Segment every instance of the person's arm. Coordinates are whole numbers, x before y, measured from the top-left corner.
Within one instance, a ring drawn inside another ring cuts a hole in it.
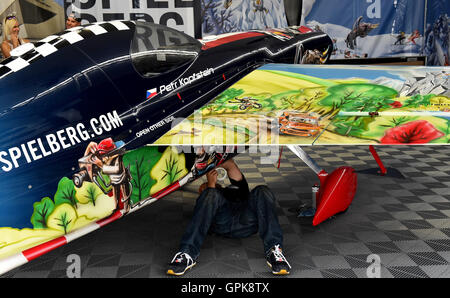
[[[229,180],[230,180],[231,184],[230,186],[224,189],[225,197],[233,201],[243,201],[248,199],[249,191],[249,187],[247,182],[244,176],[232,158],[222,164],[223,165],[219,165],[224,168],[227,172]]]
[[[234,180],[235,181],[241,181],[243,178],[243,176],[240,170],[236,164],[233,159],[229,159],[219,166],[225,169],[229,178]]]
[[[10,57],[10,47],[9,45],[5,40],[1,45],[2,54],[5,59]]]

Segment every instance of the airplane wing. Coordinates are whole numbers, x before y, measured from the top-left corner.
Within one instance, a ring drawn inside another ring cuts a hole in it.
[[[268,64],[254,71],[233,85],[195,113],[174,125],[171,130],[159,139],[155,144],[174,145],[206,144],[217,145],[349,145],[450,144],[450,72],[448,68],[359,66],[328,66]]]

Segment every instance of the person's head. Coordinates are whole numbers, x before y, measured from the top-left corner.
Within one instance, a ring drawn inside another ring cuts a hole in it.
[[[66,29],[68,29],[76,27],[81,25],[81,18],[76,18],[74,14],[70,14],[67,19],[66,24]]]
[[[9,40],[12,38],[10,37],[12,34],[16,34],[18,35],[20,30],[19,25],[19,23],[17,17],[14,15],[8,15],[5,19],[3,23],[3,40]]]

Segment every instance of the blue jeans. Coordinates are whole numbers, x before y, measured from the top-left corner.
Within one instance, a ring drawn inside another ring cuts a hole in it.
[[[258,232],[263,242],[265,254],[274,246],[278,244],[282,246],[283,237],[282,232],[275,210],[275,198],[273,194],[267,186],[258,186],[250,192],[249,200],[241,202],[232,202],[226,199],[219,190],[212,188],[208,188],[202,192],[196,202],[193,216],[182,238],[179,251],[187,253],[195,260],[200,255],[200,248],[205,238],[209,231],[226,237],[235,238],[245,238]]]

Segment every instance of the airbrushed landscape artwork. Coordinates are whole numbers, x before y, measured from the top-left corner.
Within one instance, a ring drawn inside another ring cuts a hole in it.
[[[158,140],[157,144],[294,144],[312,145],[327,144],[366,144],[379,145],[416,144],[450,144],[450,90],[449,71],[445,68],[373,67],[330,66],[312,66],[266,65],[246,76],[188,118],[180,123],[164,136]]]
[[[5,257],[74,231],[100,220],[110,215],[119,208],[130,210],[131,206],[137,204],[144,199],[149,197],[188,173],[185,160],[184,154],[176,152],[175,149],[158,147],[143,147],[136,150],[125,152],[118,151],[106,157],[101,161],[89,152],[79,160],[80,164],[87,172],[80,171],[76,180],[68,177],[61,177],[56,189],[31,206],[29,216],[33,228],[11,227],[0,227],[0,258]],[[102,149],[117,149],[109,138],[100,145],[108,144]],[[111,179],[121,179],[120,183],[112,183]],[[117,189],[112,185],[120,185]],[[117,168],[114,173],[110,170]],[[109,172],[105,170],[109,166]]]
[[[26,257],[34,257],[66,243],[80,236],[90,232],[156,201],[185,184],[198,178],[208,171],[233,156],[227,153],[210,153],[203,151],[196,153],[185,153],[175,147],[155,146],[146,146],[133,150],[124,150],[123,143],[119,142],[114,143],[111,137],[103,140],[98,144],[92,142],[88,145],[85,155],[78,159],[80,170],[72,177],[61,177],[55,190],[23,210],[29,210],[29,221],[33,227],[25,228],[19,226],[9,227],[0,227],[0,259],[13,256],[19,252],[23,252]]]

